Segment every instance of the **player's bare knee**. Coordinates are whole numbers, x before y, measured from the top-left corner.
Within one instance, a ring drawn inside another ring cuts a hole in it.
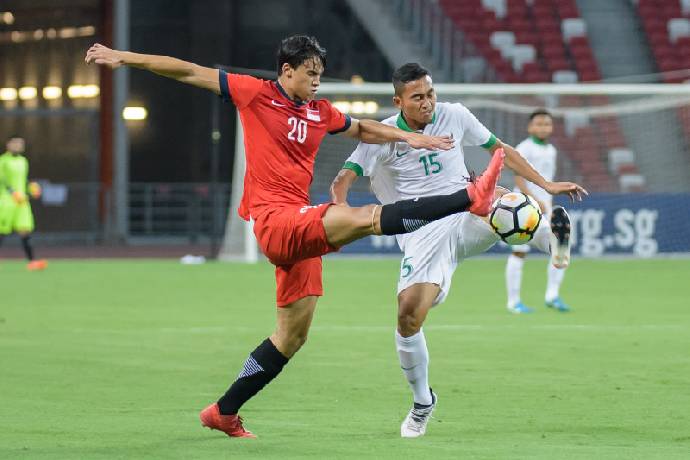
[[[422,325],[422,321],[418,319],[415,315],[407,314],[398,314],[398,330],[399,334],[403,337],[409,337],[418,333],[421,329]]]
[[[404,299],[400,299],[398,313],[398,332],[404,337],[408,337],[417,333],[422,328],[423,320],[417,313],[418,303]]]
[[[527,257],[525,252],[512,252],[512,255],[516,257],[523,258]]]

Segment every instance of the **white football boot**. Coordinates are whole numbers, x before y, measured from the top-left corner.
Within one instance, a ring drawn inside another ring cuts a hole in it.
[[[432,398],[432,404],[428,406],[422,406],[416,403],[414,405],[404,420],[401,426],[401,437],[406,438],[414,438],[422,436],[425,434],[427,424],[437,403],[437,395],[431,390]]]
[[[551,262],[555,268],[562,269],[568,267],[570,260],[570,250],[571,246],[570,239],[570,234],[571,230],[570,219],[564,208],[560,206],[555,206],[551,212],[550,223],[551,230],[550,237]]]

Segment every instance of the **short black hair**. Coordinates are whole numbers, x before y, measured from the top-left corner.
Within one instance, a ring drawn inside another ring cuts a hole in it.
[[[7,137],[6,142],[9,142],[10,140],[18,138],[21,139],[25,140],[25,138],[21,135],[14,133],[16,134],[11,134],[11,135]]]
[[[529,121],[532,121],[535,117],[540,116],[547,116],[551,118],[553,118],[552,114],[546,109],[544,108],[538,108],[531,113],[529,117]]]
[[[305,62],[311,59],[318,58],[325,70],[326,64],[326,50],[320,45],[315,37],[304,35],[292,35],[282,40],[277,52],[277,71],[278,75],[282,75],[282,68],[283,64],[288,63],[294,70]]]
[[[411,81],[415,81],[426,76],[431,76],[431,74],[428,70],[417,63],[407,63],[395,70],[392,76],[392,80],[396,95],[400,95],[405,85]]]

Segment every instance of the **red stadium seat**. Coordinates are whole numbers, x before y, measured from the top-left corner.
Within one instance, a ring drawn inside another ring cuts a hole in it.
[[[563,39],[561,35],[560,30],[554,32],[550,32],[542,31],[541,37],[543,45],[548,45],[563,44]]]
[[[561,58],[565,59],[566,54],[563,46],[559,44],[552,43],[550,44],[544,44],[541,49],[542,53],[544,57],[552,59],[561,59]]]
[[[569,39],[568,43],[569,47],[574,48],[589,48],[590,46],[589,42],[587,38],[587,37],[580,36],[576,36]]]
[[[563,59],[552,59],[546,61],[547,68],[552,73],[559,70],[569,70],[572,68],[570,64],[567,60]]]
[[[539,41],[539,36],[530,30],[528,31],[516,31],[515,34],[516,39],[516,43],[523,44],[527,44],[536,45]]]

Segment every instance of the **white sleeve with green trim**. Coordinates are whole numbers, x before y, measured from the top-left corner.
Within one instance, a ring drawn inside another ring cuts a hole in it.
[[[487,149],[491,148],[497,141],[496,137],[463,105],[458,103],[459,104],[454,104],[457,109],[456,114],[459,118],[459,122],[464,129],[462,144],[468,146],[480,146]]]
[[[387,144],[380,145],[376,144],[369,144],[360,142],[345,163],[342,169],[349,169],[356,173],[359,176],[371,176],[376,166],[380,153]]]

